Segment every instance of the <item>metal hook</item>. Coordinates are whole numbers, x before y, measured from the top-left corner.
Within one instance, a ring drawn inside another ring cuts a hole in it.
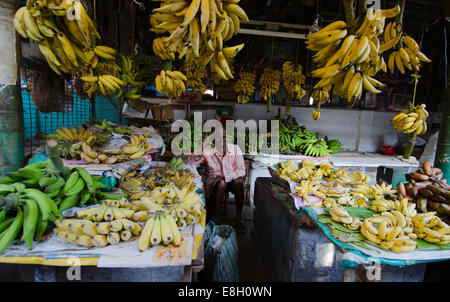
[[[375,6],[376,1],[372,1],[372,3],[371,4],[367,4],[367,8],[369,8],[373,6],[374,4]]]

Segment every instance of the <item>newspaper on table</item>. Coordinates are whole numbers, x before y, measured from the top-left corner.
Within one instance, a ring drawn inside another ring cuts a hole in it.
[[[190,265],[192,261],[193,245],[193,229],[191,225],[186,228],[179,231],[182,236],[182,241],[179,247],[158,245],[150,248],[141,253],[138,248],[139,237],[136,237],[133,241],[121,242],[103,247],[94,247],[90,248],[74,245],[66,242],[59,238],[56,234],[52,234],[48,241],[40,243],[34,242],[33,249],[29,251],[25,244],[17,245],[11,245],[4,253],[1,257],[29,257],[42,256],[48,259],[68,258],[79,257],[99,257],[97,267],[118,267],[122,268],[133,267],[150,267]]]
[[[144,165],[150,160],[147,155],[140,158],[119,163],[107,164],[89,164],[82,161],[74,160],[70,160],[62,159],[64,166],[75,167],[77,166],[82,167],[88,171],[92,175],[101,176],[112,176],[120,179],[124,175],[129,172],[135,170]]]

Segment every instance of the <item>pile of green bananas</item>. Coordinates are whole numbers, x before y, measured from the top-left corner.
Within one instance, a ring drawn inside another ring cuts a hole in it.
[[[119,134],[131,135],[130,136],[134,134],[132,130],[127,128],[127,127],[112,126],[107,124],[107,119],[104,119],[101,124],[94,124],[94,127],[101,130]]]
[[[47,175],[58,172],[49,162],[42,162],[33,164],[18,170],[0,181],[0,254],[17,238],[20,242],[24,241],[29,249],[32,249],[32,240],[39,240],[46,232],[49,222],[53,222],[61,215],[57,205],[51,197],[55,194],[49,190],[45,193],[39,189],[41,179]]]
[[[36,189],[42,192],[48,197],[53,200],[61,212],[77,205],[92,204],[100,203],[105,198],[110,197],[109,194],[99,191],[103,188],[107,188],[104,184],[100,182],[101,176],[91,176],[84,168],[76,167],[68,170],[68,175],[64,178],[58,170],[54,169],[51,162],[47,161],[29,165],[12,173],[0,181],[0,184],[3,188],[5,192],[9,191],[13,192],[17,186],[20,188],[24,187],[30,189]],[[122,197],[125,195],[118,196],[114,195],[117,198]]]
[[[52,199],[42,192],[36,189],[27,189],[25,185],[18,183],[14,185],[1,185],[0,192],[7,195],[0,198],[0,254],[17,238],[20,242],[25,242],[28,249],[32,249],[32,244],[33,240],[39,240],[46,232],[49,223],[54,221],[61,216],[56,204]]]
[[[177,157],[173,157],[170,162],[169,164],[169,168],[172,169],[176,170],[180,170],[182,169],[184,165],[183,161],[181,157],[175,158]]]
[[[280,152],[288,154],[303,154],[309,156],[328,156],[334,153],[340,152],[340,144],[338,140],[330,140],[326,137],[322,138],[317,137],[313,132],[306,130],[304,126],[300,126],[295,122],[289,122],[290,117],[283,119],[279,115],[272,118],[273,119],[278,119],[280,123],[279,132]]]

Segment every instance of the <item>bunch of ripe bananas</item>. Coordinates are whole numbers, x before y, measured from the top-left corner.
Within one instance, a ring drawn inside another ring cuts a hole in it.
[[[320,101],[318,102],[323,102],[329,99],[329,94],[330,86],[319,89],[315,89],[312,93],[311,96],[314,100]]]
[[[188,61],[198,57],[204,67],[210,63],[211,71],[218,74],[220,78],[227,79],[234,78],[225,59],[233,57],[243,48],[243,44],[232,47],[224,47],[224,42],[232,38],[240,30],[240,20],[249,21],[247,16],[242,8],[237,3],[240,1],[230,0],[186,0],[182,1],[162,1],[160,7],[154,10],[154,14],[151,15],[150,20],[152,27],[151,31],[161,34],[171,34],[163,41],[169,52],[178,52],[180,60],[185,56]]]
[[[166,169],[161,173],[158,171],[152,171],[147,178],[147,184],[151,190],[159,186],[164,186],[168,184],[173,184],[179,188],[182,188],[186,186],[191,186],[190,191],[195,189],[194,178],[195,177],[191,170],[187,169],[180,170]]]
[[[426,104],[422,104],[417,106],[413,106],[409,109],[401,112],[392,119],[392,123],[395,129],[400,132],[408,133],[412,133],[416,135],[424,134],[427,130],[426,118],[430,115],[425,108]]]
[[[152,148],[152,144],[148,142],[147,136],[143,135],[137,136],[133,134],[130,138],[130,142],[123,146],[119,148],[113,149],[105,149],[101,152],[97,152],[91,149],[87,144],[83,144],[82,149],[84,149],[80,156],[88,162],[96,164],[99,163],[105,163],[109,164],[131,160],[138,159],[142,157]]]
[[[87,14],[81,2],[69,0],[56,0],[54,1],[27,1],[27,5],[19,9],[15,14],[14,23],[17,32],[24,38],[30,38],[38,43],[41,52],[47,60],[49,65],[57,74],[66,73],[73,73],[78,68],[87,68],[98,63],[98,59],[93,47],[91,36],[94,35],[99,39],[101,39],[92,21]],[[56,24],[53,20],[52,16],[55,16]]]
[[[285,61],[282,66],[282,75],[283,83],[288,94],[291,99],[301,99],[307,92],[301,87],[305,82],[305,75],[302,74],[303,67],[299,64],[295,64],[290,61]]]
[[[170,214],[179,227],[185,227],[189,224],[193,224],[197,222],[202,213],[203,204],[200,200],[200,195],[192,191],[190,187],[186,186],[180,190],[175,185],[167,185],[164,187],[159,187],[150,192],[150,196],[143,196],[139,199],[133,201],[133,205],[136,212],[134,217],[136,221],[148,220],[151,215],[155,213],[165,213]]]
[[[109,132],[114,133],[128,135],[130,136],[134,134],[133,130],[132,130],[126,126],[117,126],[111,123],[112,124],[108,124],[107,119],[104,119],[101,124],[94,124],[93,126],[98,129],[100,130]],[[150,136],[150,133],[147,133],[146,136]]]
[[[172,168],[163,168],[152,171],[149,175],[145,176],[143,174],[139,174],[135,171],[131,171],[122,177],[119,185],[123,192],[130,196],[131,200],[137,200],[144,196],[149,196],[153,190],[169,185],[173,185],[180,189],[187,187],[189,192],[195,191],[194,174],[188,169],[180,170],[176,170]]]
[[[356,171],[352,173],[349,173],[342,169],[338,169],[328,177],[328,182],[336,181],[336,183],[345,186],[356,186],[360,184],[365,184],[370,182],[370,178],[368,175],[361,171]]]
[[[295,189],[297,193],[297,195],[302,197],[305,201],[309,201],[309,196],[307,195],[311,194],[320,198],[325,199],[326,197],[323,193],[319,191],[319,183],[315,181],[309,180],[301,180],[300,182],[300,186],[296,186]]]
[[[421,62],[431,63],[431,61],[426,55],[421,52],[419,47],[416,41],[411,37],[407,35],[403,35],[400,24],[396,24],[394,21],[387,24],[384,33],[384,42],[396,45],[401,41],[401,45],[398,49],[391,52],[388,59],[388,67],[391,73],[394,73],[395,67],[399,70],[402,74],[405,73],[405,67],[411,71],[418,71],[422,65],[421,66]],[[402,47],[404,43],[406,47]]]
[[[316,108],[312,113],[312,118],[315,120],[319,120],[321,116],[320,111],[319,112]]]
[[[329,209],[329,212],[331,216],[331,218],[335,221],[343,223],[345,226],[352,230],[357,230],[361,228],[362,228],[362,224],[360,220],[357,218],[350,216],[348,212],[343,207],[333,203]]]
[[[408,217],[413,217],[417,214],[416,205],[415,203],[408,203],[408,198],[403,198],[399,200],[386,199],[379,197],[375,197],[375,199],[371,201],[369,208],[370,210],[378,212],[382,212],[390,210],[395,210],[399,212]]]
[[[131,57],[120,54],[121,60],[121,66],[120,66],[113,62],[105,63],[99,63],[98,66],[99,75],[93,75],[93,71],[83,72],[81,79],[85,82],[84,87],[85,92],[90,96],[98,90],[105,96],[110,97],[113,99],[121,99],[126,101],[133,100],[140,98],[140,94],[137,94],[138,90],[138,83],[135,81],[136,75],[133,71],[133,63]],[[115,60],[116,52],[115,50],[107,47],[102,47],[103,51],[109,55],[111,59],[109,60]],[[102,46],[98,46],[93,49],[96,50]]]
[[[85,141],[89,143],[93,142],[95,140],[95,136],[91,130],[89,128],[87,129],[83,127],[74,127],[70,130],[62,125],[62,130],[60,129],[56,129],[57,136],[62,140],[64,140],[70,142],[81,142]]]
[[[179,71],[162,70],[159,75],[155,77],[155,83],[157,91],[170,98],[173,98],[181,95],[185,91],[186,87],[184,82],[187,81],[186,76]]]
[[[364,88],[373,93],[378,93],[382,92],[378,88],[385,86],[372,77],[381,69],[386,70],[386,65],[380,53],[394,46],[394,44],[386,44],[381,45],[377,37],[383,32],[384,22],[385,19],[394,17],[401,11],[398,5],[391,9],[375,11],[372,8],[368,9],[380,17],[372,18],[365,17],[364,21],[358,30],[353,34],[348,35],[346,22],[340,21],[335,21],[318,32],[308,35],[307,48],[317,52],[312,58],[319,68],[312,72],[313,77],[317,77],[322,79],[314,86],[315,89],[334,85],[334,90],[336,94],[346,98],[351,102],[354,99],[359,99]]]
[[[169,51],[165,43],[166,42],[168,37],[158,37],[160,38],[155,38],[153,41],[153,52],[159,57],[164,60],[170,60],[174,61],[175,59],[175,54],[173,51]]]
[[[107,142],[107,139],[111,136],[108,134],[95,133],[89,128],[85,128],[82,126],[78,128],[74,127],[70,130],[63,126],[62,130],[56,129],[57,134],[52,134],[45,136],[48,138],[52,138],[58,140],[58,149],[61,153],[61,157],[68,159],[74,159],[79,160],[82,152],[82,148],[83,142],[91,146],[96,145],[101,145]]]
[[[360,231],[363,236],[373,243],[377,244],[384,249],[399,253],[411,252],[415,250],[418,242],[414,240],[418,237],[414,232],[414,226],[411,218],[404,216],[400,211],[386,211],[380,214],[376,214],[369,218],[366,218],[363,222]]]
[[[187,80],[185,86],[188,88],[193,88],[194,90],[198,90],[202,94],[206,91],[208,87],[203,83],[202,79],[205,77],[206,73],[206,67],[200,63],[199,59],[194,59],[196,60],[189,61],[185,63],[186,76]]]
[[[398,191],[391,186],[393,185],[389,185],[384,182],[380,183],[382,184],[378,184],[371,186],[370,186],[366,184],[360,184],[356,185],[354,189],[351,192],[352,195],[361,195],[370,198],[383,197],[381,198],[388,197],[386,198],[393,197],[397,192]]]
[[[280,168],[275,172],[280,176],[293,181],[299,183],[303,180],[310,180],[316,182],[320,181],[324,176],[329,176],[332,172],[333,168],[332,164],[328,162],[324,162],[318,165],[315,164],[313,160],[302,160],[301,167],[298,166],[294,161],[290,160],[280,163]],[[321,197],[321,195],[317,197]]]
[[[101,38],[93,23],[81,2],[72,0],[60,0],[44,1],[28,0],[26,6],[19,9],[16,13],[14,20],[16,31],[24,38],[30,38],[38,42],[39,49],[46,59],[49,65],[57,74],[66,73],[76,74],[80,72],[85,83],[84,90],[90,96],[99,89],[105,95],[110,95],[125,85],[124,81],[113,75],[99,75],[95,79],[93,73],[100,63],[100,59],[108,62],[116,60],[116,51],[106,46],[94,45],[93,36],[100,41]]]
[[[63,240],[76,245],[88,247],[103,247],[109,244],[113,245],[123,241],[127,241],[131,240],[140,234],[142,229],[139,224],[131,220],[133,216],[134,211],[130,209],[127,200],[105,200],[105,204],[95,207],[83,210],[77,212],[77,219],[67,219],[54,221],[57,227],[54,229],[54,233]]]
[[[180,232],[176,223],[172,216],[165,213],[155,213],[146,221],[139,239],[138,247],[141,252],[145,251],[149,246],[155,246],[161,243],[164,245],[168,245],[171,243],[175,246],[179,246],[182,240]]]
[[[246,72],[240,72],[239,77],[239,79],[235,82],[234,87],[234,91],[238,93],[238,103],[242,104],[247,103],[248,103],[249,99],[250,96],[254,94],[255,88],[254,83],[256,76],[254,73]]]
[[[432,243],[443,245],[450,243],[450,226],[443,222],[439,217],[435,216],[436,212],[426,212],[428,213],[418,214],[412,218],[412,222],[414,227],[414,231],[417,235],[417,237],[426,241]]]
[[[264,68],[264,71],[260,78],[261,92],[261,97],[265,100],[270,100],[272,95],[276,94],[278,92],[280,85],[280,80],[281,74],[279,70],[275,70],[270,68]]]

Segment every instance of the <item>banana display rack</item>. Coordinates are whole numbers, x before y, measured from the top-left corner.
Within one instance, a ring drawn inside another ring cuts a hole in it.
[[[88,207],[70,207],[62,213],[65,217],[54,221],[56,227],[51,233],[40,240],[33,241],[32,247],[27,243],[10,245],[0,256],[0,263],[14,264],[4,269],[5,277],[15,271],[29,271],[22,276],[34,276],[34,281],[67,281],[66,274],[59,274],[68,268],[79,265],[84,281],[191,281],[194,274],[203,268],[204,251],[203,246],[203,233],[206,215],[202,210],[199,223],[193,223],[183,226],[178,225],[168,213],[156,211],[151,219],[139,219],[142,213],[151,213],[143,210],[151,204],[144,199],[139,203],[142,208],[138,211],[132,210],[132,203],[125,198],[113,199],[112,193],[100,193],[111,197],[102,204],[94,204]],[[168,165],[163,162],[151,162],[133,169],[150,172]],[[145,233],[150,221],[158,227],[158,238],[153,230],[145,247],[142,238]],[[201,185],[194,185],[195,192],[188,196],[196,197],[196,204],[204,199]],[[173,168],[180,168],[180,160],[173,160],[169,166]],[[195,184],[201,184],[200,176],[194,173],[192,177]],[[73,168],[74,170],[87,173],[83,168]],[[133,274],[136,268],[143,274]],[[32,197],[35,191],[30,190],[28,194]],[[93,183],[97,183],[99,178],[95,177]],[[161,240],[161,244],[154,242],[154,240]],[[43,163],[35,164],[45,167]]]
[[[416,205],[402,195],[402,191],[383,182],[370,186],[366,184],[371,180],[362,172],[348,173],[328,163],[316,164],[308,159],[298,164],[292,161],[282,162],[270,170],[272,177],[270,181],[272,188],[276,186],[286,196],[280,201],[279,192],[275,199],[288,207],[291,216],[308,217],[314,231],[333,245],[332,250],[340,254],[335,260],[341,262],[341,268],[346,271],[353,270],[359,265],[375,265],[384,266],[384,273],[399,267],[412,270],[422,270],[417,276],[423,276],[425,263],[450,259],[450,243],[447,235],[449,231],[445,216],[439,215],[434,211],[419,213],[416,209]],[[326,261],[319,254],[315,261]],[[346,278],[356,278],[349,272]],[[255,196],[255,204],[258,209],[258,203]],[[310,235],[303,234],[305,240]]]

